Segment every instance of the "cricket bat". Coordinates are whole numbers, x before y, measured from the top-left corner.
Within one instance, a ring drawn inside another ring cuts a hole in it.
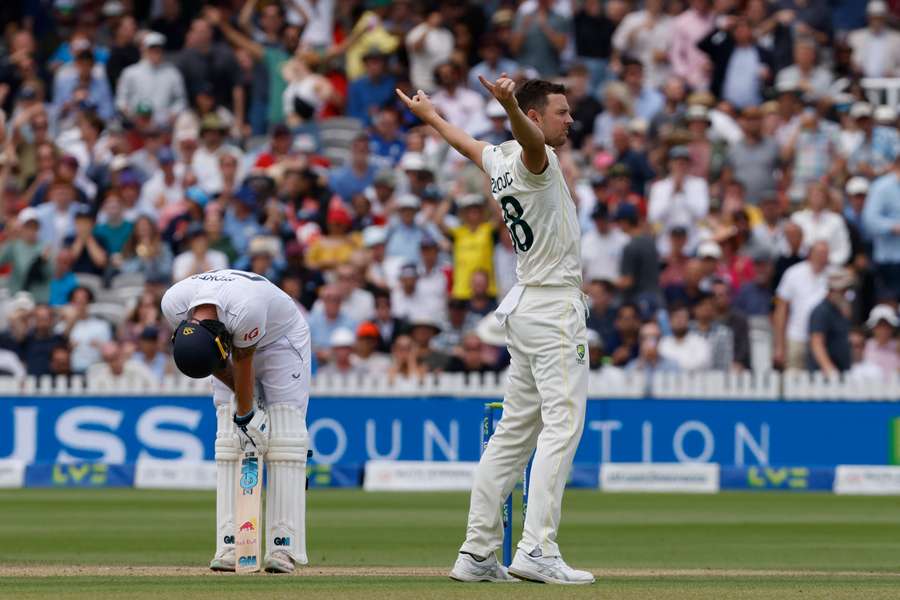
[[[237,573],[247,573],[260,571],[262,526],[261,519],[261,499],[263,475],[263,459],[253,450],[245,450],[237,467],[239,470],[237,478],[236,494],[234,506],[236,530],[235,535],[235,545],[236,559],[235,568]]]

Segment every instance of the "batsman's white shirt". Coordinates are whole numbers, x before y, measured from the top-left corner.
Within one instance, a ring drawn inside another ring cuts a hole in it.
[[[253,359],[254,372],[267,404],[286,402],[300,405],[305,416],[310,378],[310,339],[308,325],[291,298],[267,279],[254,273],[228,269],[193,275],[173,285],[166,293],[161,302],[163,314],[174,328],[183,320],[191,317],[193,309],[202,304],[216,305],[218,318],[232,335],[233,347],[258,346]],[[213,379],[214,402],[218,405],[231,404],[232,392],[217,379]]]
[[[499,203],[517,254],[517,283],[496,310],[499,320],[504,323],[511,360],[502,416],[475,473],[464,552],[485,555],[495,552],[502,544],[501,504],[515,485],[536,445],[529,489],[529,504],[519,549],[530,552],[539,547],[545,556],[560,555],[556,541],[564,487],[583,428],[587,388],[586,302],[581,287],[580,229],[577,213],[554,150],[546,146],[548,165],[541,174],[530,173],[521,160],[522,148],[515,140],[483,150],[482,166],[491,179],[492,196]]]

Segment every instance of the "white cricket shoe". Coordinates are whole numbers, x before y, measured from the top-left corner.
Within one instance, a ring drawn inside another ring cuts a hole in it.
[[[449,576],[451,579],[462,582],[517,582],[518,580],[510,576],[506,568],[497,561],[496,557],[493,553],[483,561],[477,561],[469,554],[460,553]]]
[[[227,572],[235,572],[235,552],[233,547],[228,547],[216,554],[209,564],[209,568],[214,571]]]
[[[590,572],[571,568],[564,561],[561,556],[544,556],[534,557],[521,550],[517,550],[509,570],[510,574],[521,579],[534,582],[557,584],[592,584],[596,580]]]
[[[284,550],[275,550],[265,558],[265,571],[271,573],[293,573],[295,569],[295,565],[294,561],[288,553]]]

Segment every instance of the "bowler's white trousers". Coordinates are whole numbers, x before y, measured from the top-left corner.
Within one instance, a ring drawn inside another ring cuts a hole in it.
[[[584,425],[588,375],[588,362],[586,332],[586,303],[581,290],[573,287],[525,287],[518,302],[505,321],[508,347],[511,357],[502,416],[476,469],[471,497],[466,540],[460,551],[482,556],[494,553],[502,544],[501,506],[516,484],[532,452],[536,448],[530,479],[528,504],[523,534],[517,548],[530,553],[538,546],[545,557],[560,555],[556,540],[560,520],[562,496]]]

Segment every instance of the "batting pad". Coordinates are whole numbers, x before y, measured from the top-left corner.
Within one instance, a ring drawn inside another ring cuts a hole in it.
[[[240,447],[236,437],[235,427],[232,418],[230,406],[217,406],[216,410],[217,422],[217,431],[215,445],[215,456],[217,471],[216,515],[216,554],[220,555],[227,548],[234,546],[234,492],[236,484],[236,466],[240,456]]]
[[[308,563],[305,542],[305,490],[307,451],[309,441],[305,423],[299,408],[288,404],[269,405],[270,440],[266,460],[269,469],[268,473],[266,503],[266,556],[277,550],[286,550],[296,563],[303,565]]]

